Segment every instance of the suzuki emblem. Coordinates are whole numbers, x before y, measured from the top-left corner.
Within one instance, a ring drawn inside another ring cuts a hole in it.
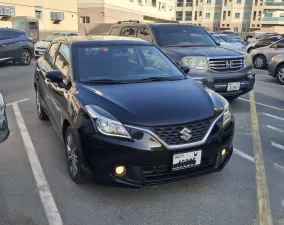
[[[180,132],[182,135],[180,138],[186,141],[187,141],[192,137],[191,133],[192,131],[187,128],[185,128]]]

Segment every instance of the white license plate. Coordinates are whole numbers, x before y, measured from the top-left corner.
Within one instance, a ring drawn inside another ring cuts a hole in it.
[[[38,53],[41,55],[45,54],[44,53],[44,51],[39,51]]]
[[[201,160],[202,150],[197,150],[197,151],[181,153],[173,155],[173,161],[172,170],[179,170],[186,169],[192,167],[197,166],[201,164]]]
[[[240,82],[234,82],[232,83],[228,83],[227,90],[228,91],[236,91],[240,89]]]

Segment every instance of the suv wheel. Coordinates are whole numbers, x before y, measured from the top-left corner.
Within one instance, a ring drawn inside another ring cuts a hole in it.
[[[32,56],[29,50],[25,49],[21,52],[20,60],[20,64],[24,66],[30,65],[32,58]]]
[[[266,66],[266,59],[264,55],[259,55],[255,56],[253,61],[254,63],[255,68],[260,69],[264,69]]]
[[[284,85],[284,65],[282,65],[282,67],[281,65],[277,71],[276,76],[276,77],[279,83],[283,85]]]
[[[40,120],[47,120],[49,119],[44,109],[41,104],[41,101],[40,96],[37,88],[36,90],[36,104],[38,116]]]
[[[69,173],[73,181],[78,184],[84,183],[85,179],[81,165],[80,154],[80,146],[78,141],[76,137],[74,129],[70,126],[69,126],[66,131],[64,141],[65,139],[66,156]]]

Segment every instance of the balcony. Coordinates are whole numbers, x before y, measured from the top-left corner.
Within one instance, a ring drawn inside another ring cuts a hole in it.
[[[192,7],[193,5],[193,3],[191,2],[187,2],[186,5],[186,7]]]
[[[177,7],[183,7],[183,2],[177,2]]]
[[[284,2],[270,2],[266,1],[265,3],[264,1],[264,8],[273,9],[284,9]]]
[[[280,24],[284,25],[284,17],[263,17],[262,22],[262,24]]]

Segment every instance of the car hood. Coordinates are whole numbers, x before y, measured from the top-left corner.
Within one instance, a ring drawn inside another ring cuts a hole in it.
[[[44,41],[40,41],[36,43],[35,46],[38,47],[42,47],[47,48],[49,46],[50,42]]]
[[[240,43],[230,43],[222,42],[220,43],[222,47],[233,49],[239,50],[240,49],[244,47],[244,45]]]
[[[146,83],[103,85],[89,85],[79,84],[78,91],[78,97],[81,101],[83,105],[95,105],[107,111],[117,118],[120,121],[125,124],[148,126],[182,124],[211,117],[216,113],[216,108],[220,107],[220,103],[221,101],[214,104],[206,90],[192,79],[185,79],[187,80],[171,81],[166,81]]]
[[[166,54],[181,54],[184,56],[202,56],[218,58],[219,57],[224,57],[229,56],[227,57],[243,56],[243,54],[239,52],[234,50],[228,49],[221,47],[202,47],[198,46],[200,47],[164,47],[163,49]]]

